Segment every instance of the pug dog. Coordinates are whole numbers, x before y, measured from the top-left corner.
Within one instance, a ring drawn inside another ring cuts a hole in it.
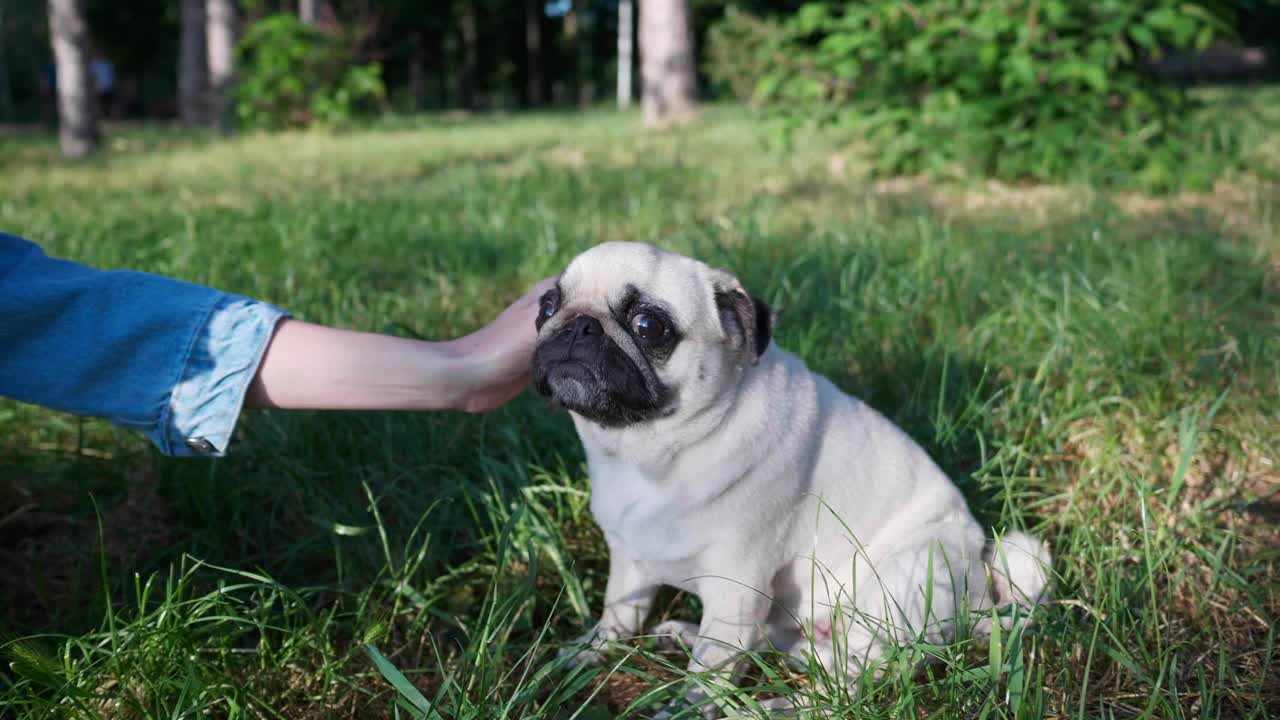
[[[610,567],[600,621],[571,648],[572,662],[595,662],[609,643],[639,636],[660,586],[673,586],[699,597],[703,609],[700,623],[666,622],[653,631],[690,649],[689,671],[725,678],[745,650],[770,647],[856,679],[898,642],[920,640],[941,645],[961,631],[988,633],[993,618],[1007,626],[1010,613],[992,610],[1009,604],[1028,609],[1049,599],[1051,554],[1040,540],[1019,531],[989,540],[958,489],[916,442],[877,411],[843,391],[772,342],[773,312],[728,272],[645,244],[610,242],[576,256],[541,300],[532,370],[535,391],[569,411],[586,453],[591,485],[590,509],[608,544]],[[689,699],[706,701],[705,690],[694,690]]]

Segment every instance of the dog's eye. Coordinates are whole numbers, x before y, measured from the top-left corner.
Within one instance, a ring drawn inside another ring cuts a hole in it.
[[[545,320],[550,318],[557,312],[560,298],[558,292],[554,289],[547,292],[541,297],[539,315],[541,319]]]
[[[642,339],[651,341],[663,338],[667,331],[667,325],[661,318],[653,314],[641,312],[633,316],[630,323],[633,334]]]
[[[556,289],[552,289],[543,294],[540,300],[538,315],[535,321],[535,325],[538,330],[558,311],[560,302],[560,294]]]

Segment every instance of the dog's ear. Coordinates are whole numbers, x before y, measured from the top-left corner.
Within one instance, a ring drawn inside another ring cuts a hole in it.
[[[762,300],[749,294],[732,274],[718,270],[715,282],[715,301],[722,327],[730,341],[738,351],[746,353],[754,366],[766,350],[772,338],[774,315],[772,309]]]

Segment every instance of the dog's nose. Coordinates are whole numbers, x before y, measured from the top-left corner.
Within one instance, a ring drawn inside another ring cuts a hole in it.
[[[583,315],[572,320],[569,327],[572,333],[572,340],[575,341],[581,338],[593,335],[601,335],[604,333],[602,325],[597,318],[591,316]]]

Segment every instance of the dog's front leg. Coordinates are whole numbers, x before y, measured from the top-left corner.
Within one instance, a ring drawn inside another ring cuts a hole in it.
[[[597,664],[602,660],[604,650],[608,643],[633,637],[640,634],[660,584],[622,553],[610,551],[610,569],[600,621],[592,628],[574,641],[574,646],[561,651],[562,656],[571,656],[570,665]]]
[[[763,636],[762,631],[771,607],[771,597],[766,593],[768,586],[765,580],[754,583],[735,582],[723,577],[703,581],[708,587],[698,589],[704,607],[697,638],[693,644],[687,671],[701,675],[685,696],[687,704],[698,704],[704,718],[715,718],[721,713],[710,698],[732,688],[738,674],[737,662],[743,652],[758,647]]]

